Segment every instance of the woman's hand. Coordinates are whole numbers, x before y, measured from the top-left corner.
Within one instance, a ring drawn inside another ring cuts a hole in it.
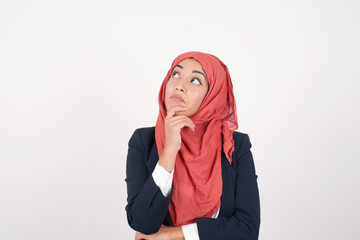
[[[143,234],[139,232],[136,232],[135,239],[136,240],[176,240],[180,239],[182,240],[185,238],[184,237],[181,226],[177,227],[170,227],[163,225],[162,224],[158,232],[153,234],[147,235]]]
[[[165,141],[164,150],[168,152],[171,152],[176,153],[180,150],[181,144],[181,137],[180,133],[182,128],[184,127],[188,127],[195,131],[195,124],[191,121],[189,117],[182,115],[174,116],[176,112],[185,111],[187,110],[187,108],[179,106],[174,106],[176,107],[172,107],[168,112],[167,115],[164,120],[165,130]]]
[[[171,172],[175,165],[176,156],[181,146],[181,129],[184,127],[188,127],[195,131],[195,124],[186,116],[182,115],[174,116],[176,112],[185,111],[188,109],[180,106],[175,106],[170,109],[167,114],[164,120],[165,130],[165,141],[164,148],[158,163],[163,167],[169,172]]]

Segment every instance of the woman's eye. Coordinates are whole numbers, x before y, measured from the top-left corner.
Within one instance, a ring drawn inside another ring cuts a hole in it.
[[[198,85],[202,85],[201,81],[196,78],[195,78],[191,80],[192,82]]]
[[[179,76],[178,72],[173,71],[175,72],[172,73],[172,77],[178,77]]]

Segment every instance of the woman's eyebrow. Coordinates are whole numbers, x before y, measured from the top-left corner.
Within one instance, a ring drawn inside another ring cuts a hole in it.
[[[205,79],[207,79],[205,74],[203,72],[196,70],[191,71],[194,73],[198,73],[203,75]]]
[[[197,70],[193,70],[192,73],[196,73],[200,74],[204,76],[205,80],[207,80],[207,79],[206,75],[202,72]],[[178,67],[181,69],[183,69],[183,66],[179,64],[178,64],[173,68]]]

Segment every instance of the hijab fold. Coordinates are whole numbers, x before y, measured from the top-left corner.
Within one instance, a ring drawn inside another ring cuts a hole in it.
[[[175,167],[173,179],[173,191],[169,208],[171,219],[173,226],[180,226],[195,222],[195,218],[206,217],[211,217],[219,209],[222,191],[221,152],[223,148],[226,157],[230,164],[232,163],[232,155],[234,148],[233,131],[238,128],[235,99],[233,92],[233,88],[228,69],[224,63],[216,57],[210,54],[199,52],[188,52],[178,56],[173,62],[161,86],[159,93],[159,113],[155,128],[155,138],[159,155],[160,157],[163,150],[165,142],[165,129],[164,122],[167,112],[165,106],[165,93],[166,85],[175,66],[181,61],[188,58],[192,58],[196,60],[201,64],[209,83],[209,89],[200,107],[195,114],[190,117],[196,127],[194,132],[186,127],[181,129],[181,136],[182,140],[181,147],[176,157]]]

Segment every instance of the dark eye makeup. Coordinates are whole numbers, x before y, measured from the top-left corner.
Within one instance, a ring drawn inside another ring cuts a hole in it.
[[[191,81],[192,83],[195,79],[196,80],[200,83],[195,84],[198,85],[203,85],[202,81],[198,78],[192,78]],[[173,70],[173,72],[171,74],[172,77],[176,77],[176,75],[179,76],[179,72],[175,70]],[[199,72],[194,72],[197,73]]]

